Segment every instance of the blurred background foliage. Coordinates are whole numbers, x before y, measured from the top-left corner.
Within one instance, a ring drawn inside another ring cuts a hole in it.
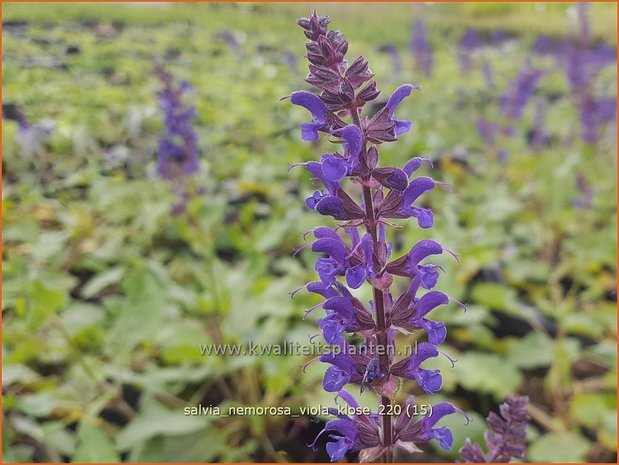
[[[327,143],[302,144],[297,129],[308,115],[278,98],[305,87],[304,38],[294,21],[314,7],[309,4],[3,4],[3,459],[11,461],[325,461],[325,453],[307,448],[324,418],[185,416],[182,408],[195,405],[301,406],[334,403],[319,385],[324,368],[315,364],[302,374],[303,356],[201,356],[199,344],[307,342],[317,328],[302,313],[318,300],[301,292],[292,301],[288,293],[314,278],[311,253],[292,258],[292,250],[304,243],[302,233],[326,221],[305,209],[303,200],[314,188],[303,169],[287,171],[289,163],[313,159]],[[429,198],[437,219],[431,236],[461,254],[460,264],[445,260],[441,290],[468,304],[467,314],[451,307],[435,311],[449,326],[446,352],[459,360],[454,368],[440,360],[446,387],[430,400],[410,384],[399,392],[418,394],[421,403],[451,399],[475,420],[466,427],[460,417],[448,421],[455,433],[455,449],[450,456],[428,446],[417,460],[453,460],[466,435],[480,441],[486,415],[508,394],[519,393],[531,396],[530,461],[616,461],[616,122],[603,126],[594,143],[582,141],[578,105],[562,67],[553,57],[532,51],[542,32],[554,43],[578,35],[576,5],[557,3],[472,3],[464,4],[316,4],[350,40],[350,57],[364,53],[385,96],[404,81],[424,88],[398,110],[415,124],[413,132],[382,150],[383,163],[400,166],[414,154],[433,158],[433,177],[451,184],[453,193],[435,191]],[[199,194],[187,199],[182,213],[171,213],[178,201],[173,185],[155,175],[157,143],[162,127],[153,62],[164,63],[169,71],[192,84],[200,151],[200,173],[182,180]],[[490,143],[476,130],[480,119],[499,123],[501,95],[525,64],[544,71],[521,119],[511,122],[510,134]],[[591,42],[616,47],[616,5],[600,3],[590,6]],[[410,45],[413,19],[425,22],[435,63],[431,77],[416,69]],[[473,68],[466,74],[458,64],[459,40],[473,27],[482,41],[469,53]],[[616,62],[595,74],[594,91],[616,98]],[[428,233],[410,226],[393,236],[396,257]],[[543,146],[532,144],[532,133],[542,128],[538,109],[545,111]],[[19,131],[19,114],[29,122],[30,131]],[[492,65],[492,86],[481,71]],[[361,400],[372,406],[374,393],[365,393]],[[493,32],[500,31],[505,40],[492,42]]]

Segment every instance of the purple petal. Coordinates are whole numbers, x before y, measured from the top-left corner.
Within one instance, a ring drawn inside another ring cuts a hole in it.
[[[325,103],[316,95],[305,91],[293,92],[291,98],[291,102],[296,105],[301,106],[306,109],[312,114],[313,122],[325,125],[329,111]]]
[[[324,339],[327,344],[337,345],[343,342],[342,335],[345,329],[344,324],[333,315],[332,315],[319,319],[317,323],[322,330]]]
[[[412,122],[407,120],[403,120],[393,119],[393,121],[395,124],[395,132],[396,136],[402,135],[403,134],[409,131],[412,127]]]
[[[323,282],[314,281],[316,282],[311,282],[307,284],[306,289],[310,292],[318,294],[325,298],[329,298],[336,295],[336,291],[330,287],[326,287]]]
[[[350,378],[349,374],[343,370],[335,366],[331,366],[325,373],[323,380],[323,387],[325,391],[330,392],[335,392],[340,391],[345,384],[349,382]]]
[[[415,171],[421,167],[422,163],[426,162],[432,167],[432,162],[429,158],[415,157],[410,159],[403,168],[403,171],[409,176]]]
[[[306,169],[320,181],[326,187],[330,194],[334,195],[338,191],[341,189],[341,188],[338,182],[327,179],[323,172],[321,163],[312,161],[305,164]]]
[[[326,448],[328,454],[329,454],[331,462],[335,462],[343,458],[346,453],[352,448],[353,442],[348,438],[344,437],[340,437],[335,441],[326,443]]]
[[[346,271],[346,281],[349,287],[356,289],[360,287],[363,283],[367,275],[367,270],[363,265],[359,265],[354,267],[350,268]]]
[[[315,211],[316,205],[325,195],[326,194],[319,192],[321,191],[315,191],[311,196],[307,197],[306,201],[306,205],[311,209]]]
[[[421,388],[426,392],[430,394],[439,392],[442,384],[442,377],[439,370],[429,370],[420,368],[417,372],[415,378]]]
[[[360,129],[355,125],[347,125],[342,131],[342,138],[347,141],[349,154],[352,155],[353,159],[357,159],[361,151],[362,145],[362,134]]]
[[[413,180],[404,191],[403,196],[403,203],[407,206],[412,204],[419,197],[423,194],[433,189],[435,185],[435,181],[429,177],[421,176],[423,177],[418,177]]]
[[[348,171],[348,167],[346,161],[342,158],[332,155],[323,155],[321,164],[323,173],[324,173],[325,177],[331,181],[338,181],[345,177]]]
[[[431,209],[421,208],[412,208],[412,213],[411,211],[413,217],[417,218],[418,223],[421,228],[426,229],[433,227],[433,213]]]
[[[429,433],[436,423],[442,419],[445,416],[455,413],[456,409],[454,405],[450,403],[445,402],[437,404],[432,407],[431,414],[427,416],[422,420],[423,424],[423,430]]]
[[[431,291],[422,296],[415,304],[415,317],[423,317],[433,309],[440,305],[445,305],[449,303],[449,297],[445,293],[437,291]]]
[[[315,238],[317,239],[326,238],[330,238],[336,240],[341,240],[340,237],[336,231],[331,228],[324,226],[320,226],[315,228],[314,227],[313,233]]]
[[[446,327],[444,323],[425,319],[420,321],[420,325],[425,332],[427,333],[429,342],[436,345],[443,343],[446,337]]]
[[[316,240],[312,245],[312,251],[319,253],[323,253],[327,254],[341,264],[345,263],[346,258],[348,254],[346,247],[342,239],[338,236],[337,238],[321,238]]]
[[[410,251],[408,255],[409,257],[409,263],[414,266],[418,266],[419,262],[429,256],[442,254],[443,248],[441,244],[433,240],[428,239],[419,241]]]
[[[326,310],[331,310],[339,315],[344,319],[350,321],[354,319],[355,313],[355,309],[350,300],[350,299],[343,297],[337,296],[327,300],[322,307]]]
[[[324,125],[320,123],[303,123],[300,125],[301,131],[301,139],[304,141],[313,141],[318,139],[319,135],[318,130]]]
[[[342,200],[340,198],[333,196],[327,196],[320,200],[316,205],[316,210],[323,215],[332,216],[336,219],[344,219],[345,213]]]
[[[335,276],[341,271],[341,267],[338,263],[331,259],[319,258],[316,262],[315,269],[319,275],[320,279],[325,285],[330,286],[335,283]]]
[[[341,390],[338,394],[338,396],[342,398],[350,407],[355,408],[359,407],[359,405],[355,398],[349,393],[345,390]]]
[[[385,187],[399,191],[404,191],[408,185],[408,175],[403,170],[396,168],[379,168],[372,171],[372,176]]]
[[[435,346],[431,344],[426,342],[422,342],[417,345],[415,353],[410,357],[412,358],[411,363],[412,366],[418,366],[427,359],[432,358],[438,356],[438,350]]]
[[[447,451],[451,450],[453,442],[453,438],[451,430],[446,427],[442,427],[433,429],[432,434],[432,438],[438,440],[439,444],[441,448]]]
[[[389,119],[392,119],[395,111],[403,99],[409,96],[414,88],[415,87],[409,84],[406,84],[401,86],[397,89],[394,92],[389,98],[386,105],[389,111]]]
[[[421,281],[422,286],[426,289],[431,289],[435,287],[438,281],[439,273],[435,265],[428,265],[426,266],[420,266],[418,271]]]

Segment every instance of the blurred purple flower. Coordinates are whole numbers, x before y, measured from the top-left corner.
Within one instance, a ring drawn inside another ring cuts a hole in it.
[[[472,58],[471,56],[474,50],[480,46],[480,42],[478,32],[474,29],[468,28],[458,45],[457,56],[460,69],[465,75],[470,72],[472,65]]]
[[[427,31],[425,23],[420,19],[415,19],[412,28],[412,36],[410,46],[415,62],[415,68],[426,76],[431,76],[433,67],[433,51],[429,43],[427,36]]]
[[[163,179],[173,179],[199,172],[197,136],[193,127],[193,121],[197,116],[194,107],[186,104],[184,100],[192,88],[186,80],[179,83],[175,82],[174,77],[161,66],[155,66],[155,73],[162,85],[162,89],[158,92],[160,109],[164,120],[164,131],[160,138],[157,154],[158,158],[157,172]]]
[[[467,438],[464,445],[459,451],[463,461],[471,463],[487,463],[508,462],[512,459],[524,459],[526,450],[526,433],[530,418],[526,410],[528,400],[526,396],[515,397],[507,396],[500,406],[500,416],[492,411],[487,418],[488,428],[485,434],[486,443],[488,447],[488,452],[484,453],[479,443],[473,443]]]
[[[524,110],[529,100],[534,93],[538,82],[542,75],[541,71],[526,64],[518,73],[516,77],[510,82],[505,92],[501,98],[500,105],[500,113],[513,120],[521,120]]]

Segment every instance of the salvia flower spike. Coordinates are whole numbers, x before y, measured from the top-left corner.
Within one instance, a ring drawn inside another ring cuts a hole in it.
[[[432,290],[437,284],[441,267],[431,263],[432,258],[445,252],[455,255],[434,240],[423,240],[413,246],[407,254],[394,259],[386,231],[394,219],[411,219],[422,228],[431,228],[434,220],[432,210],[419,204],[419,199],[436,186],[448,188],[445,184],[424,176],[412,176],[423,164],[432,165],[430,160],[415,156],[401,168],[380,166],[378,145],[395,141],[412,129],[412,123],[400,117],[400,106],[418,87],[408,84],[398,87],[373,115],[364,113],[365,105],[379,96],[379,91],[366,59],[361,56],[349,61],[346,57],[349,45],[340,31],[329,30],[329,18],[313,14],[298,21],[309,41],[306,45],[309,70],[306,82],[317,88],[318,92],[298,91],[289,96],[291,103],[308,110],[309,120],[301,125],[301,140],[313,141],[326,136],[338,149],[320,156],[320,160],[301,163],[322,186],[306,199],[307,207],[340,222],[338,229],[318,225],[312,232],[311,250],[319,255],[315,267],[319,280],[306,284],[306,289],[323,297],[322,308],[326,314],[317,321],[325,342],[337,349],[316,358],[327,365],[322,388],[335,394],[356,412],[357,401],[344,387],[357,383],[359,391],[375,391],[380,405],[375,413],[364,415],[336,415],[337,419],[328,422],[312,446],[326,439],[326,448],[332,462],[340,459],[350,452],[358,452],[361,461],[381,460],[391,462],[396,448],[411,452],[420,451],[415,444],[435,440],[443,449],[451,449],[453,438],[448,428],[436,424],[445,416],[459,410],[450,403],[438,403],[426,416],[415,416],[408,407],[414,402],[412,398],[403,406],[404,412],[397,418],[392,418],[391,411],[400,382],[398,378],[413,380],[430,395],[441,390],[442,378],[439,370],[428,368],[425,363],[441,354],[437,347],[446,337],[445,324],[431,318],[432,309],[452,302],[444,293]],[[421,342],[410,356],[395,360],[396,333],[425,332],[428,342]],[[364,285],[372,286],[373,300],[363,303],[350,292]],[[405,291],[398,295],[393,288],[394,279],[403,280]],[[347,335],[355,335],[364,342],[353,346]]]
[[[194,107],[186,104],[185,97],[191,90],[190,84],[186,81],[176,82],[172,74],[165,70],[162,65],[156,65],[155,73],[163,86],[158,93],[159,99],[159,106],[163,117],[165,129],[160,139],[157,155],[158,155],[157,172],[163,179],[170,179],[180,176],[193,174],[199,171],[198,154],[198,143],[197,136],[193,127],[193,121],[197,115]]]
[[[177,82],[172,74],[161,65],[157,64],[153,69],[162,86],[158,93],[160,109],[164,124],[164,131],[160,137],[157,152],[157,165],[156,170],[158,176],[171,182],[178,198],[178,203],[172,208],[172,213],[177,214],[184,212],[188,200],[199,192],[191,192],[183,179],[200,171],[198,139],[193,123],[197,117],[196,108],[186,102],[188,96],[192,91],[191,85],[186,81]]]
[[[488,452],[484,452],[478,443],[472,443],[468,438],[459,452],[464,462],[477,463],[486,463],[509,462],[512,458],[519,459],[524,459],[526,450],[526,435],[528,423],[530,419],[526,409],[529,398],[525,396],[513,397],[507,396],[500,406],[500,416],[492,411],[487,418],[488,428],[484,435],[488,448]]]

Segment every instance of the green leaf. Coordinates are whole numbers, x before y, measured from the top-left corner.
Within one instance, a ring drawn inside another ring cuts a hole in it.
[[[524,337],[512,343],[506,355],[508,363],[521,368],[528,369],[537,367],[548,366],[552,360],[552,341],[535,332],[531,332]]]
[[[67,292],[63,289],[55,289],[49,286],[40,280],[35,280],[30,285],[29,290],[30,300],[28,308],[29,312],[28,317],[28,327],[33,330],[39,328],[47,319],[51,315],[64,306],[67,299]]]
[[[141,341],[150,340],[163,322],[164,289],[148,268],[144,267],[139,267],[129,275],[124,284],[127,296],[120,306],[119,312],[113,325],[109,332],[105,348],[106,353],[114,357],[119,357],[130,351]]]
[[[604,415],[610,411],[616,410],[617,402],[616,396],[608,393],[593,393],[581,392],[575,394],[572,398],[570,404],[570,412],[573,418],[581,424],[592,429],[599,426],[604,423]]]
[[[478,391],[492,393],[498,399],[515,391],[522,381],[522,375],[514,366],[506,362],[504,358],[498,355],[494,354],[478,352],[468,352],[458,356],[458,360],[453,369],[453,371],[458,383],[466,389],[473,391]],[[430,367],[431,361],[426,364]]]
[[[475,303],[486,306],[494,310],[499,310],[509,312],[517,312],[518,308],[515,299],[516,294],[514,290],[499,284],[483,282],[474,286],[472,290],[472,298]]]
[[[578,434],[566,432],[564,433],[551,433],[543,436],[537,440],[529,447],[528,454],[528,459],[533,462],[584,462],[589,448],[589,444],[587,440]]]
[[[113,462],[111,463],[119,462],[120,458],[115,448],[114,442],[108,435],[98,428],[90,425],[83,421],[78,428],[78,442],[72,462],[96,463]]]
[[[172,410],[166,408],[149,396],[146,396],[142,398],[139,414],[131,420],[129,424],[120,432],[116,439],[116,443],[119,450],[125,451],[157,435],[172,436],[183,435],[192,433],[204,428],[209,424],[212,418],[208,416],[195,416],[185,415],[183,409],[179,408]]]
[[[119,283],[123,277],[125,272],[124,267],[114,267],[94,276],[82,289],[80,295],[85,298],[89,299],[97,295],[102,290],[111,285]]]

